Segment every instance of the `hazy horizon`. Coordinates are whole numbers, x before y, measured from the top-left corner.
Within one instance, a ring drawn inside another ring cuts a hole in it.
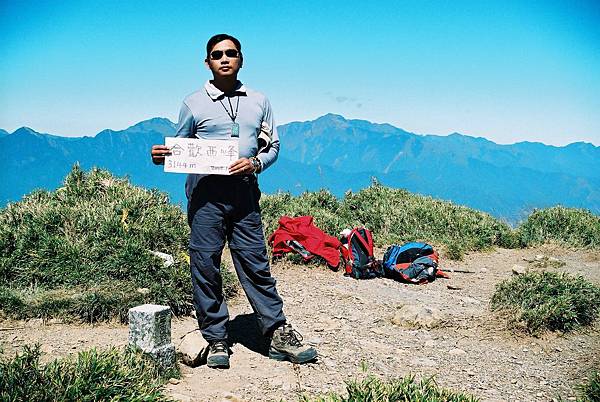
[[[600,145],[598,145],[588,141],[576,141],[561,145],[557,145],[549,144],[538,141],[530,141],[526,140],[507,143],[500,143],[484,137],[471,135],[467,133],[454,132],[445,134],[431,133],[425,133],[413,132],[386,122],[373,122],[363,119],[352,119],[341,115],[337,115],[349,121],[356,120],[365,121],[376,124],[388,124],[398,129],[420,136],[431,136],[446,137],[453,134],[457,134],[474,138],[483,138],[498,145],[512,145],[525,142],[534,143],[539,143],[548,146],[559,147],[564,147],[576,143],[584,143],[593,145],[595,147],[600,147]],[[51,133],[37,130],[34,128],[26,126],[22,126],[12,131],[6,130],[10,135],[22,128],[30,129],[40,134],[50,135],[59,137],[70,138],[94,137],[102,132],[102,131],[109,130],[116,132],[123,131],[138,124],[155,119],[165,119],[173,124],[177,124],[177,122],[163,116],[156,116],[130,124],[126,127],[120,128],[116,128],[106,127],[93,134],[73,135],[63,135],[60,133]],[[288,124],[295,123],[304,123],[318,119],[332,113],[328,113],[311,120],[296,120],[286,123],[278,124],[278,127]]]

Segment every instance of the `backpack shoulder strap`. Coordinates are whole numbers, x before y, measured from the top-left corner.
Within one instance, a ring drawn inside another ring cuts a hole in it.
[[[364,229],[362,228],[354,228],[349,236],[349,241],[355,235],[359,242],[364,246],[366,251],[372,255],[373,253],[373,247],[372,238],[370,238],[370,234],[367,229],[365,231],[367,238],[365,239],[360,232],[359,229]]]
[[[370,255],[373,255],[374,251],[373,249],[374,245],[373,241],[372,234],[368,229],[364,228],[365,233],[367,238],[366,239],[367,244]]]

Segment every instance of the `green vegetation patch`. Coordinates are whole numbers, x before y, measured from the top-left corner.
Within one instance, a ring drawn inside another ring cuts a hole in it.
[[[66,178],[63,186],[52,192],[37,191],[0,210],[0,313],[15,318],[43,317],[77,317],[90,322],[118,318],[125,322],[129,307],[145,303],[168,304],[176,315],[189,314],[193,307],[187,250],[189,231],[185,216],[177,206],[170,204],[166,194],[133,186],[125,179],[114,178],[108,171],[96,169],[86,172],[75,166]],[[173,263],[169,266],[152,252],[166,253],[173,257]],[[228,286],[233,276],[226,276],[224,285]]]
[[[312,215],[316,226],[329,234],[336,236],[343,229],[358,226],[365,226],[373,231],[376,244],[390,244],[411,241],[423,241],[444,246],[451,258],[461,258],[465,251],[486,249],[496,245],[506,247],[514,247],[517,243],[515,235],[510,226],[488,214],[466,207],[424,196],[409,193],[408,191],[386,187],[375,182],[357,193],[348,192],[341,201],[326,190],[312,193],[307,192],[297,197],[284,193],[263,197],[261,204],[266,233],[270,235],[278,226],[278,218],[284,215],[291,216]]]
[[[577,400],[579,402],[600,402],[600,371],[594,371],[587,381],[579,387],[580,395]]]
[[[139,292],[129,282],[107,281],[104,286],[96,287],[78,287],[51,289],[39,289],[34,290],[22,289],[0,288],[0,305],[4,315],[19,319],[32,318],[41,318],[45,320],[55,317],[60,317],[67,320],[76,318],[83,322],[105,321],[117,317],[122,323],[127,321],[128,308],[153,301],[153,297],[149,294],[145,295]]]
[[[157,401],[171,401],[161,391],[162,385],[171,377],[178,377],[179,373],[175,368],[164,372],[154,363],[140,352],[128,348],[123,351],[113,348],[103,351],[92,349],[67,358],[54,360],[45,365],[41,365],[39,345],[32,347],[25,346],[22,352],[16,354],[14,358],[0,357],[0,401],[114,401],[118,400]]]
[[[346,386],[347,396],[343,396],[335,393],[313,399],[306,397],[300,399],[304,402],[378,402],[401,401],[438,402],[475,402],[479,400],[476,397],[461,393],[456,393],[438,386],[433,377],[427,378],[417,382],[412,374],[401,379],[382,380],[374,376],[369,376],[365,379],[347,381]]]
[[[267,237],[274,232],[278,227],[278,221],[283,216],[295,217],[308,215],[313,216],[315,225],[326,233],[335,236],[342,230],[349,225],[346,217],[342,214],[340,201],[332,194],[326,190],[322,190],[315,192],[305,192],[298,197],[293,196],[288,193],[280,193],[272,195],[262,195],[260,204],[265,234]]]
[[[520,241],[523,246],[533,246],[551,242],[558,243],[563,245],[581,248],[596,248],[600,247],[600,216],[594,215],[590,211],[582,209],[567,208],[560,206],[534,211],[528,218],[518,229]]]
[[[348,193],[345,198],[343,204],[345,215],[351,217],[356,216],[354,223],[364,224],[374,231],[376,240],[384,244],[399,243],[416,240],[445,245],[451,256],[461,258],[463,251],[482,250],[495,246],[512,247],[515,243],[514,235],[509,225],[485,213],[449,202],[410,193],[404,190],[394,189],[374,184],[356,194]]]
[[[491,301],[491,309],[507,313],[510,323],[517,327],[521,326],[530,333],[536,335],[546,330],[557,331],[570,331],[582,326],[590,325],[597,318],[600,308],[595,301],[600,299],[600,288],[580,276],[574,277],[564,273],[540,272],[530,272],[504,281],[496,285],[496,289]]]

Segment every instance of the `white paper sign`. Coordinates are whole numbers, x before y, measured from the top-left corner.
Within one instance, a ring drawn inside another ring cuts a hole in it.
[[[239,154],[238,139],[213,140],[193,138],[185,138],[165,137],[165,145],[171,148],[171,155],[165,157],[164,172],[207,174],[214,174],[229,175],[228,167],[239,158]]]

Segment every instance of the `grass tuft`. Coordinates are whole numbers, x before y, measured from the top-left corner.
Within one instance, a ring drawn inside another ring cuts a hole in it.
[[[540,245],[546,243],[552,242],[567,246],[582,248],[596,248],[600,247],[600,217],[591,213],[590,211],[582,209],[567,208],[560,206],[534,211],[528,218],[519,228],[519,237],[521,245],[526,247]]]
[[[413,374],[400,379],[383,380],[371,375],[361,380],[351,380],[346,382],[346,390],[348,395],[344,396],[334,393],[312,399],[305,396],[299,399],[303,402],[378,402],[401,401],[438,402],[475,402],[479,400],[476,397],[461,393],[458,393],[439,387],[432,376],[417,382]]]
[[[516,327],[521,326],[531,334],[537,335],[546,330],[555,331],[569,331],[592,324],[599,314],[600,308],[594,301],[600,299],[600,288],[582,277],[574,277],[564,273],[540,272],[530,272],[501,282],[497,286],[491,301],[492,309],[506,313],[509,318],[509,322]]]
[[[506,224],[488,214],[449,202],[410,193],[404,190],[385,187],[375,182],[368,187],[356,193],[348,192],[343,199],[339,200],[328,191],[322,190],[312,193],[306,192],[297,197],[284,193],[264,196],[261,203],[266,233],[270,235],[278,226],[278,219],[283,215],[292,216],[313,215],[315,225],[327,233],[336,236],[343,229],[358,226],[367,226],[374,234],[376,244],[390,244],[411,241],[423,241],[444,247],[449,258],[460,259],[466,251],[483,250],[494,246],[513,247],[517,245],[517,240],[511,228]]]
[[[114,401],[118,400],[171,401],[161,392],[162,385],[171,377],[179,377],[178,369],[170,369],[165,372],[140,352],[128,348],[123,351],[113,348],[102,351],[94,349],[81,352],[76,356],[54,360],[45,365],[40,364],[41,349],[37,346],[25,346],[21,353],[17,353],[14,358],[0,357],[0,401]]]
[[[0,210],[0,312],[4,315],[19,319],[24,318],[77,317],[84,321],[92,322],[117,318],[125,323],[128,308],[145,303],[169,305],[175,315],[187,315],[193,310],[187,251],[189,231],[186,219],[179,207],[170,204],[166,194],[133,186],[125,179],[116,178],[105,170],[95,169],[85,173],[76,164],[65,179],[63,186],[53,192],[37,191]],[[169,266],[151,252],[161,252],[173,255],[174,263]],[[225,285],[229,286],[232,277],[227,275]]]
[[[577,401],[580,402],[600,402],[600,371],[594,371],[587,381],[579,387],[580,395]]]
[[[128,309],[138,304],[151,303],[169,305],[176,316],[189,314],[193,308],[187,249],[189,230],[185,217],[179,207],[170,204],[166,193],[133,186],[125,179],[116,178],[105,170],[93,169],[86,173],[75,165],[60,188],[51,192],[39,190],[0,210],[0,315],[19,319],[28,318],[75,317],[88,323],[116,318],[126,322]],[[446,258],[461,259],[465,252],[483,250],[497,246],[506,247],[527,246],[552,241],[579,247],[600,247],[600,218],[586,211],[558,207],[536,212],[516,231],[488,214],[449,202],[386,187],[375,182],[357,193],[349,192],[340,200],[326,190],[305,193],[297,197],[282,193],[261,197],[265,235],[270,235],[277,227],[280,216],[313,215],[316,226],[335,237],[344,228],[365,226],[373,231],[376,245],[386,245],[411,241],[424,241],[442,249]],[[225,293],[230,296],[236,292],[236,277],[223,270]],[[173,255],[174,263],[168,267],[153,251]]]

